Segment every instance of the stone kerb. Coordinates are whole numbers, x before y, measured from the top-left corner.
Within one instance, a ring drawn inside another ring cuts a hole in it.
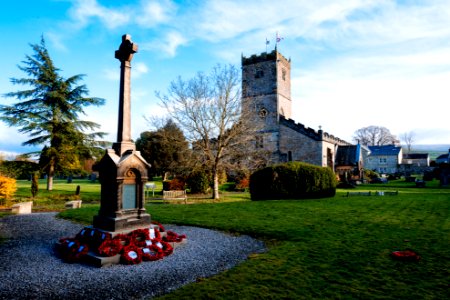
[[[31,201],[27,202],[23,202],[15,204],[12,207],[11,212],[17,214],[31,214],[32,212],[32,208],[33,202]]]
[[[65,204],[65,208],[68,209],[76,209],[81,208],[82,200],[74,200],[70,201],[67,201]]]

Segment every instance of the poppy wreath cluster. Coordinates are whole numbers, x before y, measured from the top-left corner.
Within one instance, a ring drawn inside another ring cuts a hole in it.
[[[421,257],[415,252],[413,250],[407,249],[408,250],[400,251],[395,251],[391,253],[391,257],[396,260],[405,261],[419,261]]]
[[[59,252],[62,259],[67,262],[73,263],[81,260],[90,250],[103,257],[110,257],[120,254],[120,259],[121,263],[130,265],[133,264],[138,264],[144,261],[155,261],[160,259],[173,253],[173,246],[168,242],[180,242],[186,235],[179,235],[169,230],[163,239],[160,232],[166,229],[160,224],[156,223],[160,229],[149,228],[139,229],[133,231],[128,234],[119,234],[113,237],[109,233],[93,228],[84,228],[77,234],[75,238],[66,238],[60,239],[60,243]]]
[[[60,252],[61,257],[67,262],[72,263],[78,261],[84,256],[88,253],[89,249],[88,245],[77,240],[72,238],[64,238],[59,241],[61,243]]]

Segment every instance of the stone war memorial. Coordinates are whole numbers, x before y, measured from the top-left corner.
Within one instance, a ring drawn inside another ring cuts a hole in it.
[[[124,34],[119,48],[115,53],[115,58],[120,61],[120,84],[117,141],[113,144],[112,149],[108,149],[98,165],[101,187],[100,207],[98,215],[94,216],[93,225],[85,227],[73,238],[63,238],[56,244],[58,253],[62,259],[68,262],[86,262],[99,267],[120,263],[131,264],[136,264],[142,261],[154,261],[171,254],[174,248],[186,242],[186,237],[170,231],[166,232],[162,224],[152,224],[150,214],[146,212],[144,200],[144,186],[148,179],[148,170],[150,166],[136,149],[135,145],[131,139],[131,61],[138,48],[137,44],[132,42],[130,35]]]

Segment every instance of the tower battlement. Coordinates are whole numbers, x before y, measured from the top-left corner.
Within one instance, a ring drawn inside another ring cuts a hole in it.
[[[259,55],[254,54],[249,57],[246,57],[242,56],[242,66],[249,65],[262,62],[271,61],[275,61],[279,59],[285,60],[286,61],[290,63],[291,61],[290,59],[286,59],[281,53],[276,50],[271,51],[273,52],[263,52]]]

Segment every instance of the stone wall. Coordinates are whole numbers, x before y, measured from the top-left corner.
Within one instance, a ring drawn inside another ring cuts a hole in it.
[[[286,161],[292,160],[293,161],[300,161],[310,163],[316,165],[322,166],[322,142],[311,138],[311,137],[303,135],[289,127],[280,125],[280,154],[284,154]],[[291,152],[291,155],[288,153]]]

